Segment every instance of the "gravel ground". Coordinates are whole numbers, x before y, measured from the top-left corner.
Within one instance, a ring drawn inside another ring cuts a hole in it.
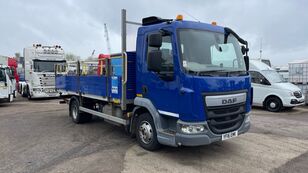
[[[53,99],[29,101],[19,96],[13,103],[6,104],[0,103],[0,172],[6,173],[11,172],[15,173],[22,172],[126,172],[224,172],[307,172],[308,168],[308,107],[301,107],[279,113],[270,113],[258,108],[253,109],[252,126],[249,132],[236,138],[202,147],[181,147],[177,148],[165,147],[155,152],[148,152],[139,147],[134,139],[130,138],[121,127],[109,124],[97,118],[90,123],[79,125],[72,123],[68,116],[68,107],[64,104],[58,104],[59,100]]]

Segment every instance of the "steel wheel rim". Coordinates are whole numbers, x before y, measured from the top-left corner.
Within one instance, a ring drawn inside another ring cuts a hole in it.
[[[74,119],[77,119],[77,111],[78,113],[77,107],[78,106],[74,105],[72,111],[72,115]]]
[[[148,144],[152,142],[153,136],[153,131],[152,127],[150,123],[146,121],[142,121],[140,126],[139,127],[139,136],[143,143]]]
[[[272,109],[276,108],[277,104],[275,102],[271,102],[270,105],[270,106]]]

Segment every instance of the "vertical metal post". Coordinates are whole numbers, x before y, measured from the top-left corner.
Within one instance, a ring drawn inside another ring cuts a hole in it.
[[[121,14],[121,28],[122,44],[122,55],[125,51],[126,53],[126,10],[124,9],[122,9]]]
[[[121,14],[121,27],[122,45],[122,70],[123,68],[122,75],[122,91],[121,108],[122,110],[126,110],[126,76],[127,71],[126,66],[127,57],[125,56],[126,48],[126,10],[124,9],[122,9]]]

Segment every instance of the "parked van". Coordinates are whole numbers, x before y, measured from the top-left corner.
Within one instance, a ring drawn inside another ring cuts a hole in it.
[[[250,60],[250,73],[252,82],[253,90],[253,106],[261,106],[265,107],[268,111],[277,112],[284,108],[291,109],[296,106],[303,105],[305,100],[304,96],[301,91],[300,88],[295,85],[283,80],[283,78],[273,69],[264,63],[260,61],[256,60]]]

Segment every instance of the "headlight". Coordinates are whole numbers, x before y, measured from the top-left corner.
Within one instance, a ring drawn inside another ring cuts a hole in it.
[[[181,127],[181,131],[184,133],[190,134],[199,133],[203,132],[205,129],[204,125],[182,125]]]

